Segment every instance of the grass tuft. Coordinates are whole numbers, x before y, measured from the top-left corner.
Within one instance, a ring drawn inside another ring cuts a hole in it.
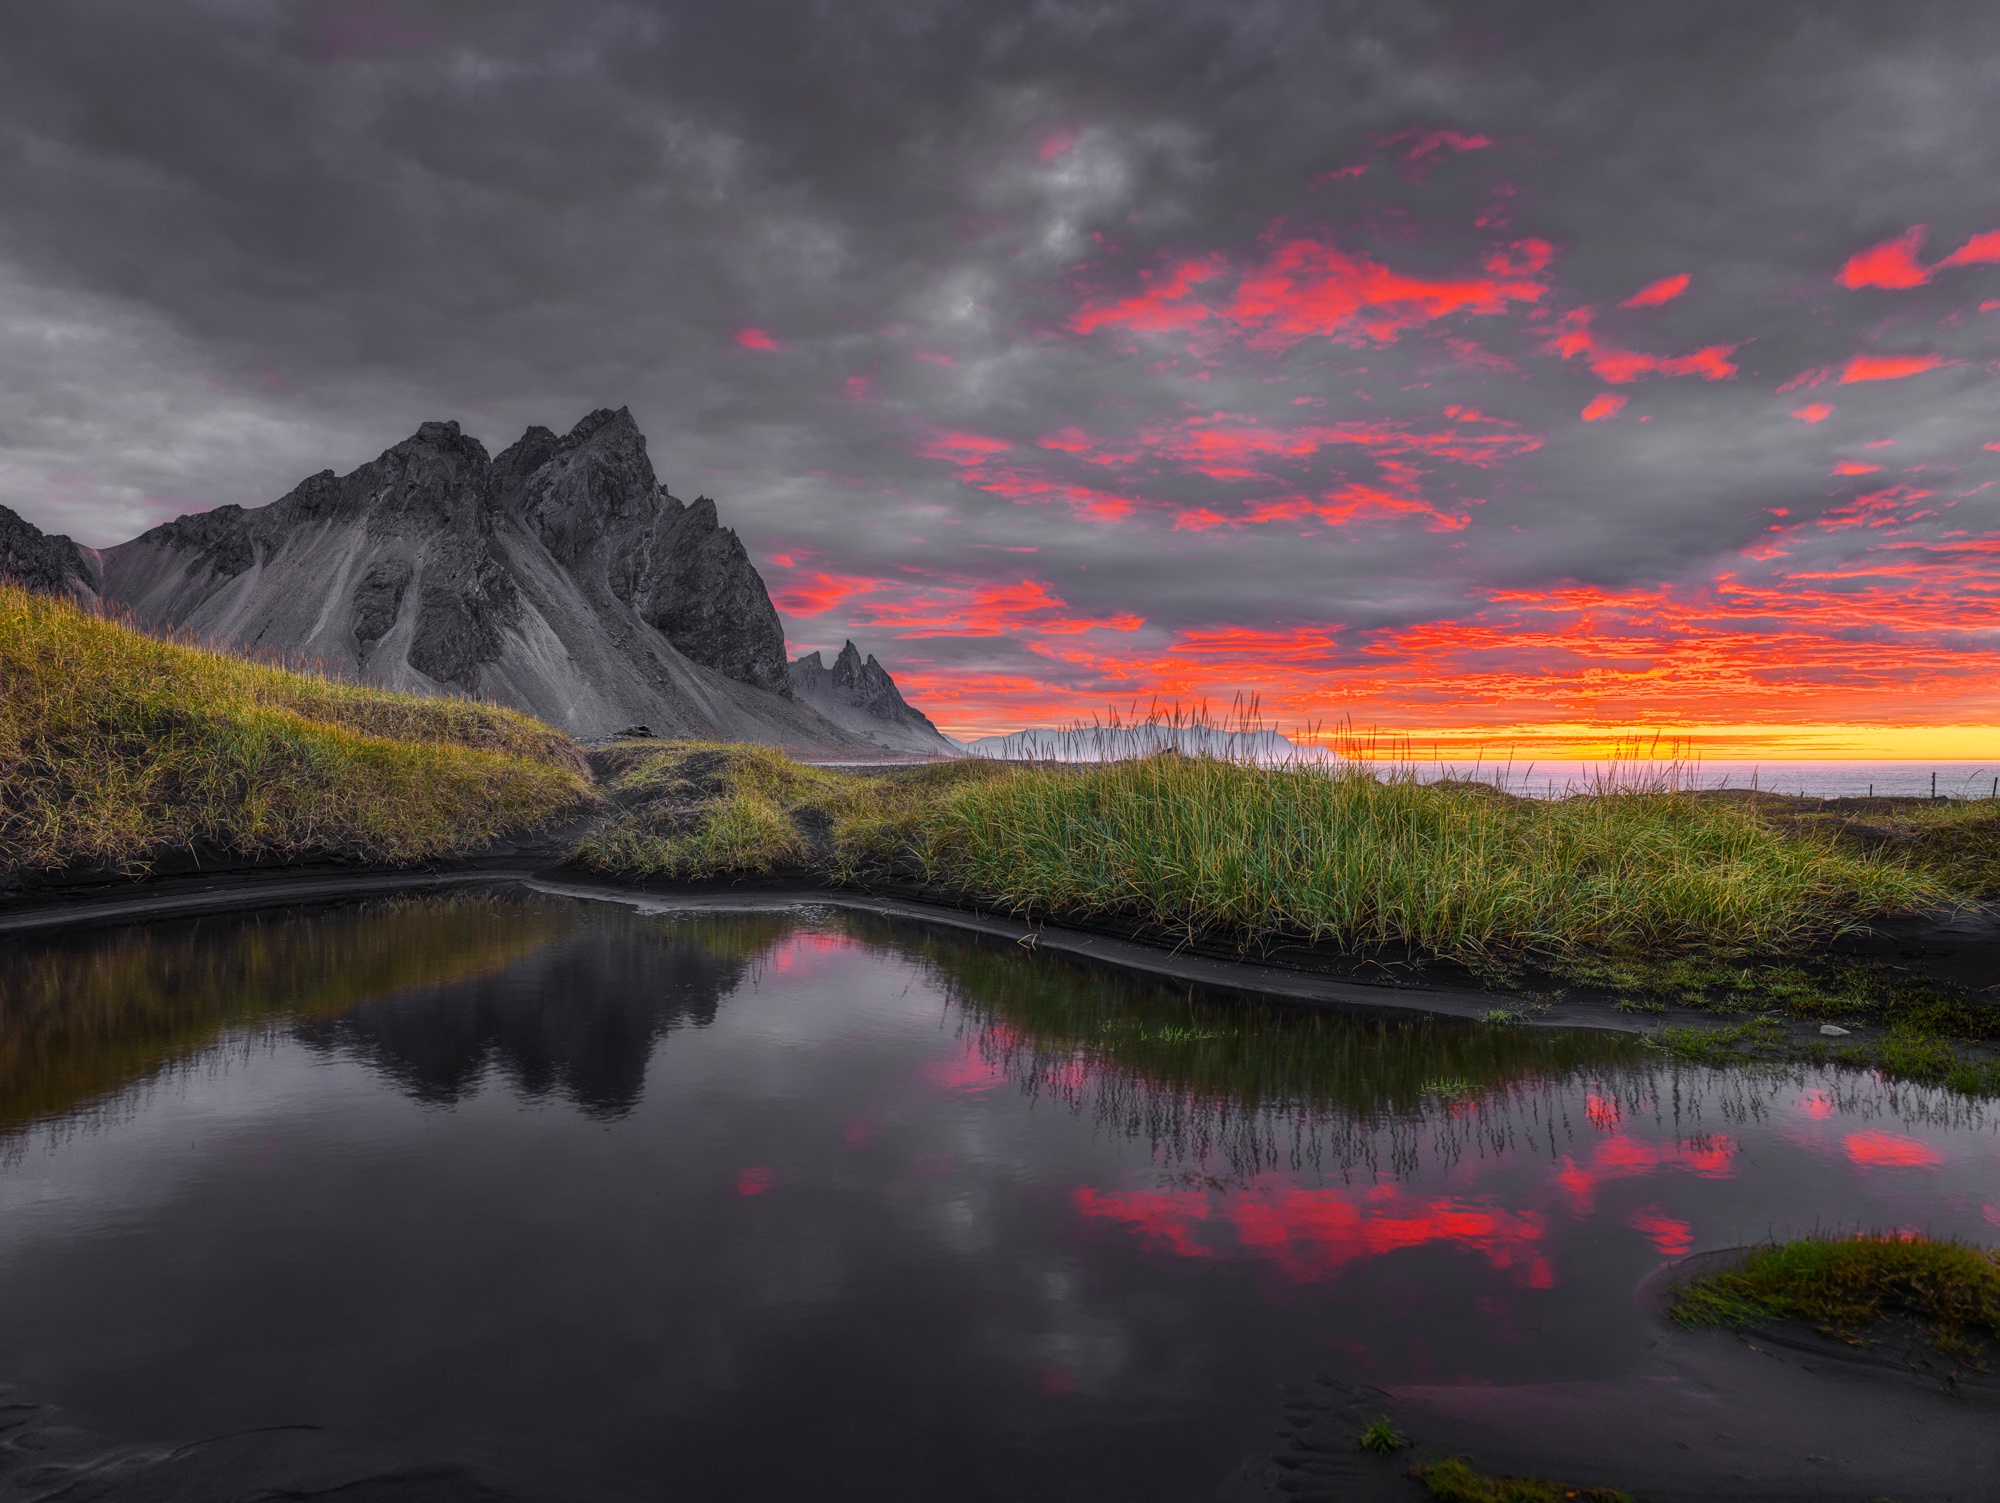
[[[1976,1343],[2000,1337],[2000,1255],[1953,1240],[1893,1234],[1868,1234],[1843,1238],[1816,1236],[1756,1248],[1735,1267],[1698,1277],[1675,1292],[1671,1318],[1686,1326],[1719,1325],[1737,1327],[1763,1320],[1799,1319],[1830,1337],[1859,1345],[1868,1344],[1870,1329],[1899,1316],[1914,1322],[1945,1352],[1968,1355]]]
[[[1358,1438],[1359,1449],[1373,1453],[1391,1454],[1412,1444],[1409,1438],[1395,1427],[1387,1417],[1383,1416],[1376,1419],[1363,1429]]]
[[[0,584],[0,871],[100,870],[139,874],[166,856],[212,848],[250,859],[332,855],[387,864],[412,864],[475,850],[503,834],[542,829],[578,812],[590,801],[581,751],[569,737],[522,714],[466,701],[380,692],[150,637],[63,603]]]

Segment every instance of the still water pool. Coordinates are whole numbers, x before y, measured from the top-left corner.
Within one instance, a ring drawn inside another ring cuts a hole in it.
[[[943,931],[829,910],[666,913],[511,890],[135,926],[0,943],[0,1380],[97,1435],[157,1449],[288,1426],[406,1465],[537,1497],[1207,1499],[1271,1434],[1284,1386],[1323,1372],[1373,1383],[1540,1382],[1624,1371],[1650,1332],[1633,1288],[1668,1258],[1816,1228],[1916,1228],[1989,1240],[2000,1233],[2000,1143],[1988,1114],[1944,1094],[1831,1071],[1725,1072],[1676,1065],[1617,1035],[1292,1013]]]

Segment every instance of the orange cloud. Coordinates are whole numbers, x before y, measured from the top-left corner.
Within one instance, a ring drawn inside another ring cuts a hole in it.
[[[1927,227],[1918,224],[1893,239],[1852,255],[1842,267],[1835,280],[1852,289],[1866,287],[1900,289],[1923,285],[1929,281],[1932,273],[1917,262],[1916,255],[1927,235]]]
[[[1812,403],[1791,412],[1792,417],[1808,424],[1816,424],[1831,416],[1835,409],[1832,405],[1824,403]]]
[[[1636,308],[1658,306],[1672,300],[1686,291],[1691,281],[1691,274],[1683,273],[1655,281],[1642,288],[1619,306],[1627,308]]]
[[[1847,460],[1843,460],[1835,465],[1831,473],[1836,476],[1855,476],[1881,472],[1882,466]]]
[[[1614,416],[1627,405],[1628,398],[1620,394],[1604,393],[1593,398],[1582,410],[1580,415],[1584,422],[1594,422]]]

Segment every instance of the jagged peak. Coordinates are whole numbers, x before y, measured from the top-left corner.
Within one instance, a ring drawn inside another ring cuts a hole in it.
[[[629,436],[643,448],[645,442],[628,407],[622,406],[616,409],[601,408],[593,411],[577,422],[566,437],[568,444],[581,444],[609,430],[611,437]]]

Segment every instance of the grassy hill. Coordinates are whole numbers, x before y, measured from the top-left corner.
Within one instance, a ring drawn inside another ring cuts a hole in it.
[[[0,872],[19,876],[65,871],[144,872],[165,859],[202,852],[246,859],[337,857],[394,866],[470,854],[503,835],[549,829],[580,813],[592,799],[583,753],[569,737],[519,713],[467,701],[378,692],[145,635],[63,603],[0,583]]]

